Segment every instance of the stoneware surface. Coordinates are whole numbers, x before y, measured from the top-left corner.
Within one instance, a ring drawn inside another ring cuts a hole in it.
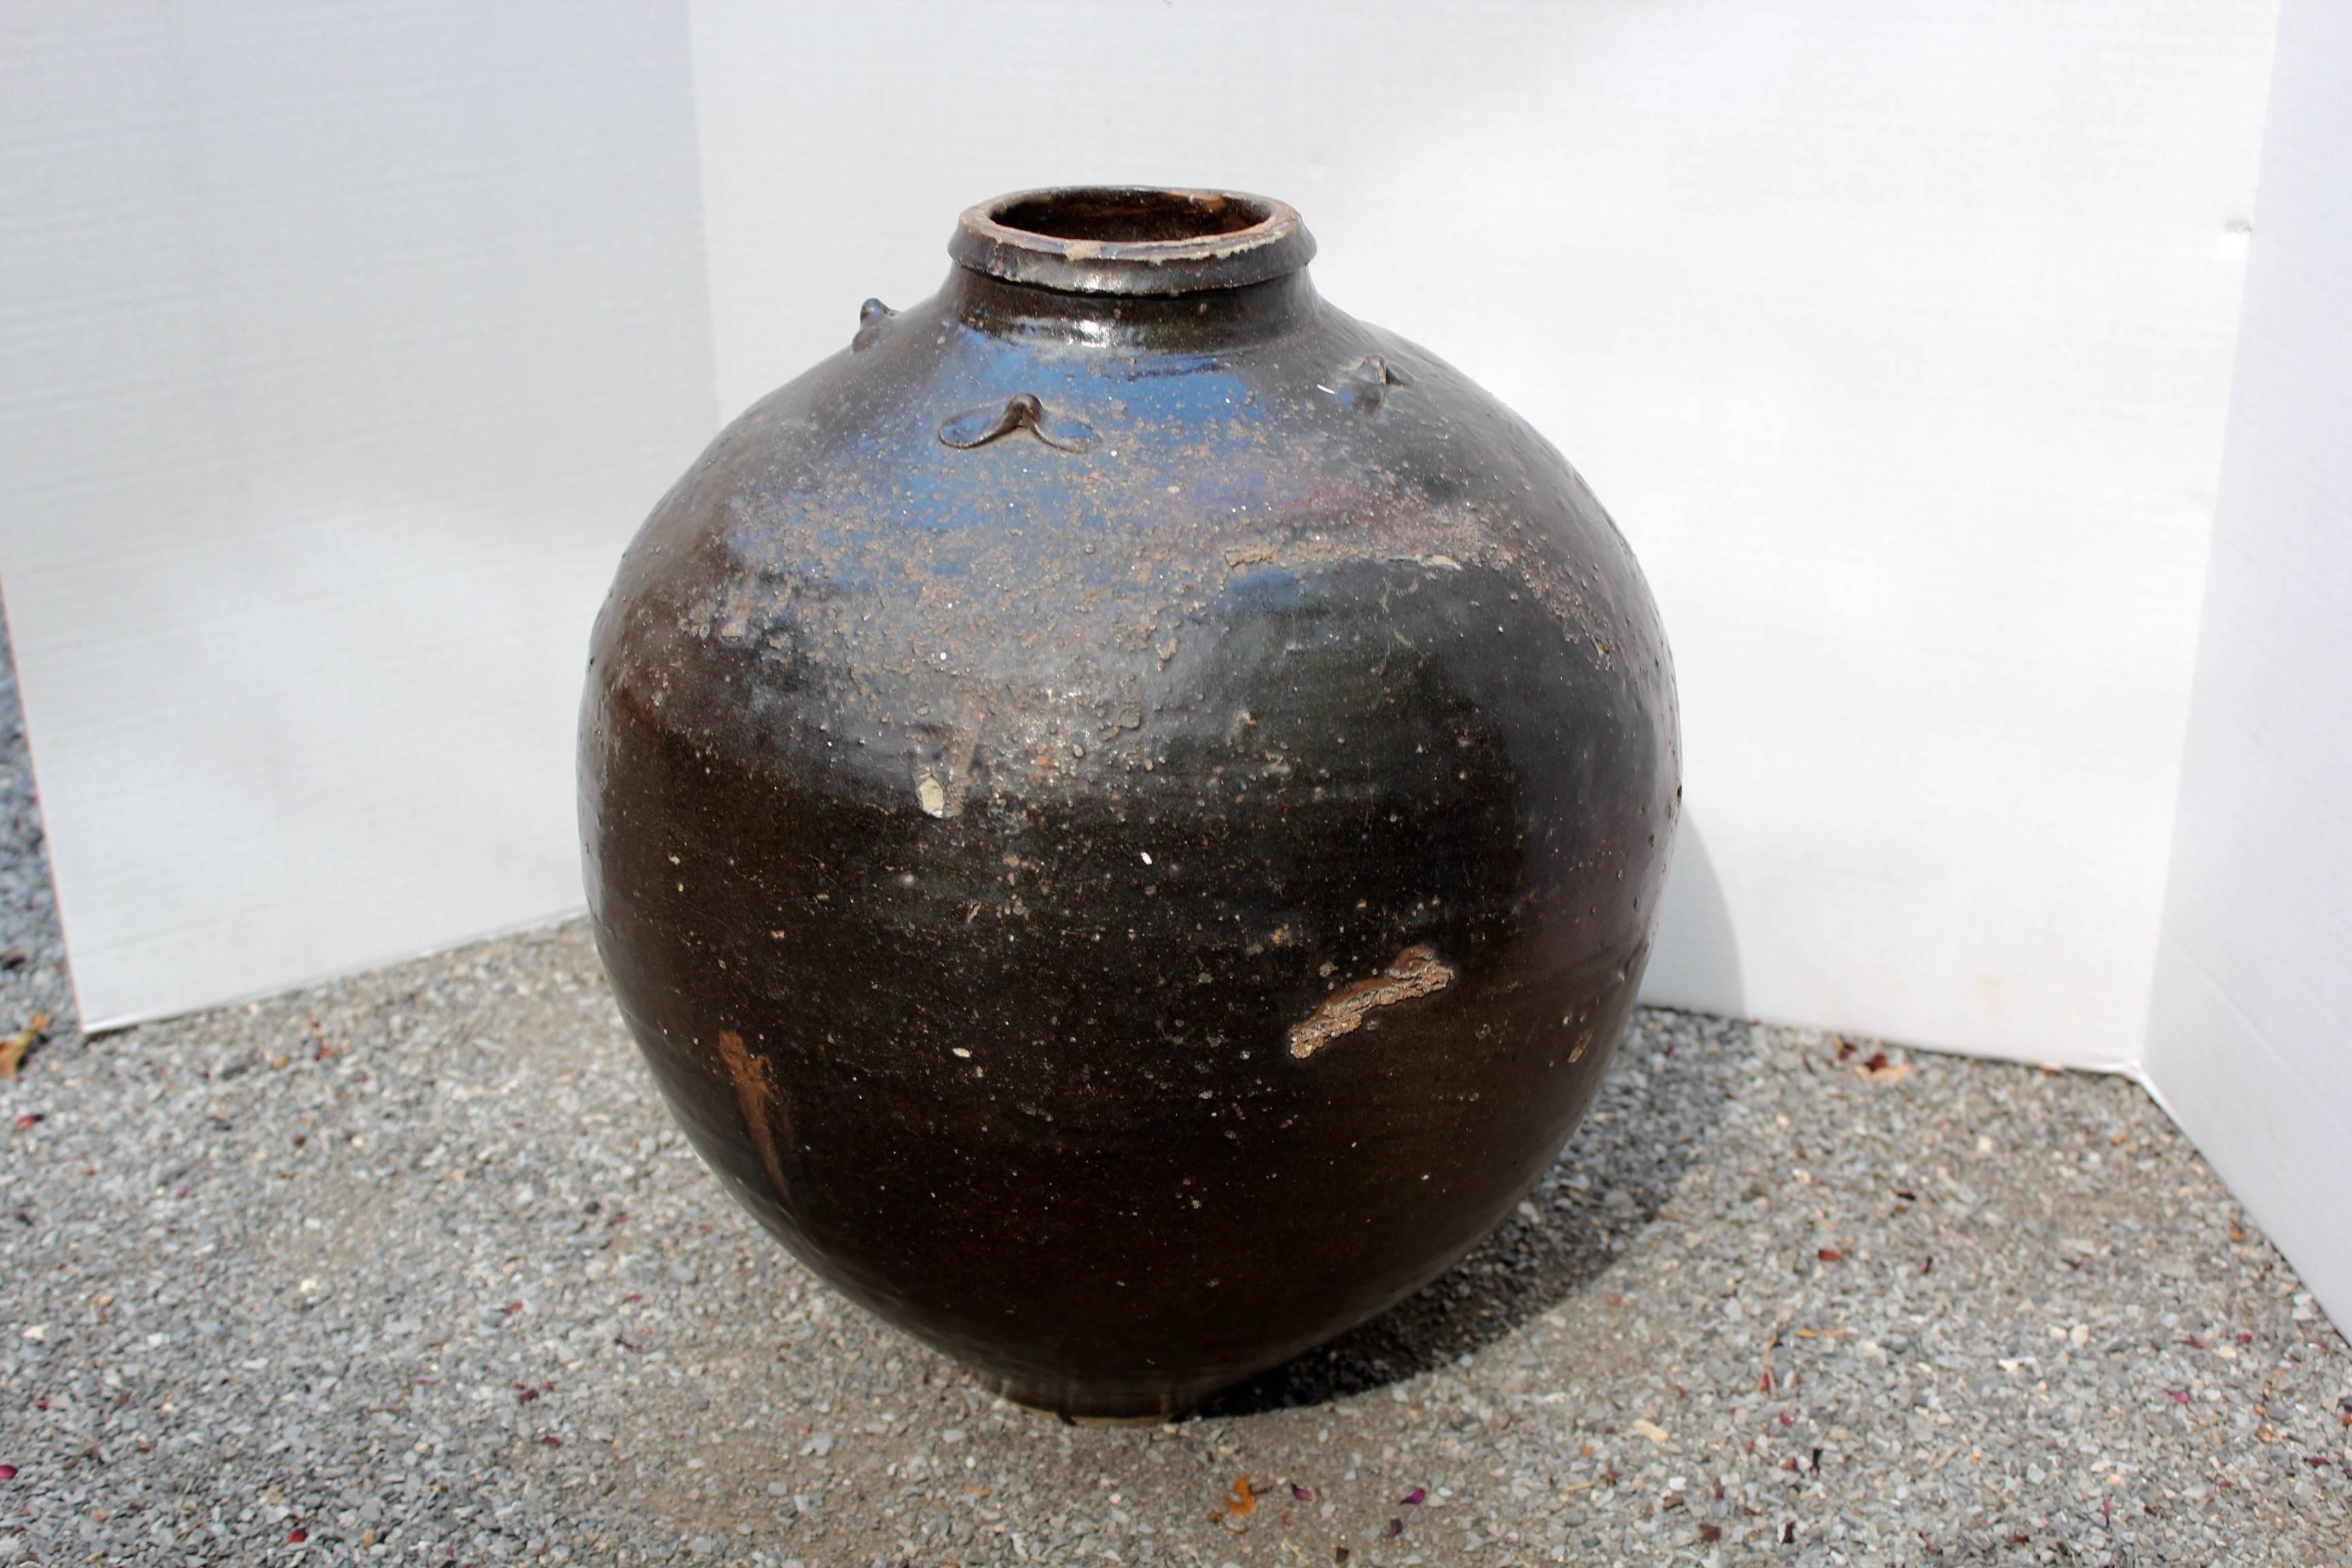
[[[1086,1417],[1164,1417],[1381,1311],[1453,1264],[1540,1178],[1595,1090],[1640,984],[1679,804],[1676,717],[1664,632],[1628,547],[1553,447],[1442,361],[1323,302],[1304,270],[1314,245],[1287,206],[1224,192],[1036,192],[966,213],[941,292],[898,313],[871,303],[843,351],[747,412],[663,500],[626,555],[597,631],[582,730],[582,809],[592,921],[621,1006],[683,1129],[740,1201],[830,1282],[1028,1403]]]

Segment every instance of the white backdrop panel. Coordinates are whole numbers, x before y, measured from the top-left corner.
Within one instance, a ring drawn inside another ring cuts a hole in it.
[[[2352,10],[2336,0],[2289,0],[2283,17],[2241,342],[2146,1067],[2149,1084],[2322,1300],[2336,1325],[2352,1328],[2352,1226],[2342,1205],[2352,1187]]]
[[[1505,397],[1564,447],[1611,505],[1649,570],[1676,648],[1685,708],[1691,820],[1649,994],[1654,997],[2058,1063],[2134,1061],[2144,1034],[2274,19],[2267,0],[1960,5],[1357,0],[1273,7],[1215,0],[1143,5],[883,3],[835,9],[693,0],[694,48],[719,404],[730,414],[846,341],[866,294],[902,303],[937,287],[953,214],[974,199],[1026,184],[1118,180],[1240,186],[1294,201],[1323,243],[1318,281],[1339,304],[1433,347]]]
[[[580,902],[571,801],[571,727],[590,619],[621,544],[714,424],[686,19],[677,4],[183,3],[16,6],[0,46],[0,563],[56,874],[85,1019],[96,1025],[258,993],[561,913]]]

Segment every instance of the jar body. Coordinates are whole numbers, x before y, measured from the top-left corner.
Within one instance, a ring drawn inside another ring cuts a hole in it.
[[[1458,1259],[1540,1176],[1591,1099],[1639,984],[1678,806],[1676,718],[1664,634],[1631,553],[1580,479],[1541,438],[1444,363],[1321,302],[1301,270],[1243,287],[1140,300],[1073,297],[958,267],[939,297],[895,316],[871,311],[856,343],[763,401],[722,434],[632,543],[596,629],[581,732],[582,819],[592,920],[618,1002],[680,1124],[740,1202],[816,1272],[1022,1402],[1091,1418],[1163,1417],[1380,1311]]]

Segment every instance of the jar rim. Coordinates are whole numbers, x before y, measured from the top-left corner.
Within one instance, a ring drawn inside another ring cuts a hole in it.
[[[948,249],[962,267],[1013,282],[1073,292],[1142,295],[1182,294],[1259,284],[1298,271],[1312,258],[1317,247],[1297,211],[1281,201],[1237,191],[1137,185],[1049,187],[1010,193],[964,211]]]

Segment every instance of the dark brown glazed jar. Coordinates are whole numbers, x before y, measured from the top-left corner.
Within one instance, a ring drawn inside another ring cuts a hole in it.
[[[1553,1159],[1593,1093],[1639,985],[1678,808],[1678,737],[1669,654],[1652,599],[1624,541],[1555,448],[1442,360],[1323,303],[1305,272],[1314,244],[1287,205],[1234,193],[1082,188],[1010,196],[964,214],[940,294],[896,315],[870,302],[850,344],[739,418],[662,501],[628,551],[595,631],[581,731],[582,822],[592,919],[619,1003],[675,1115],[737,1199],[824,1279],[1024,1403],[1081,1417],[1164,1417],[1373,1315],[1447,1268],[1514,1205]]]

